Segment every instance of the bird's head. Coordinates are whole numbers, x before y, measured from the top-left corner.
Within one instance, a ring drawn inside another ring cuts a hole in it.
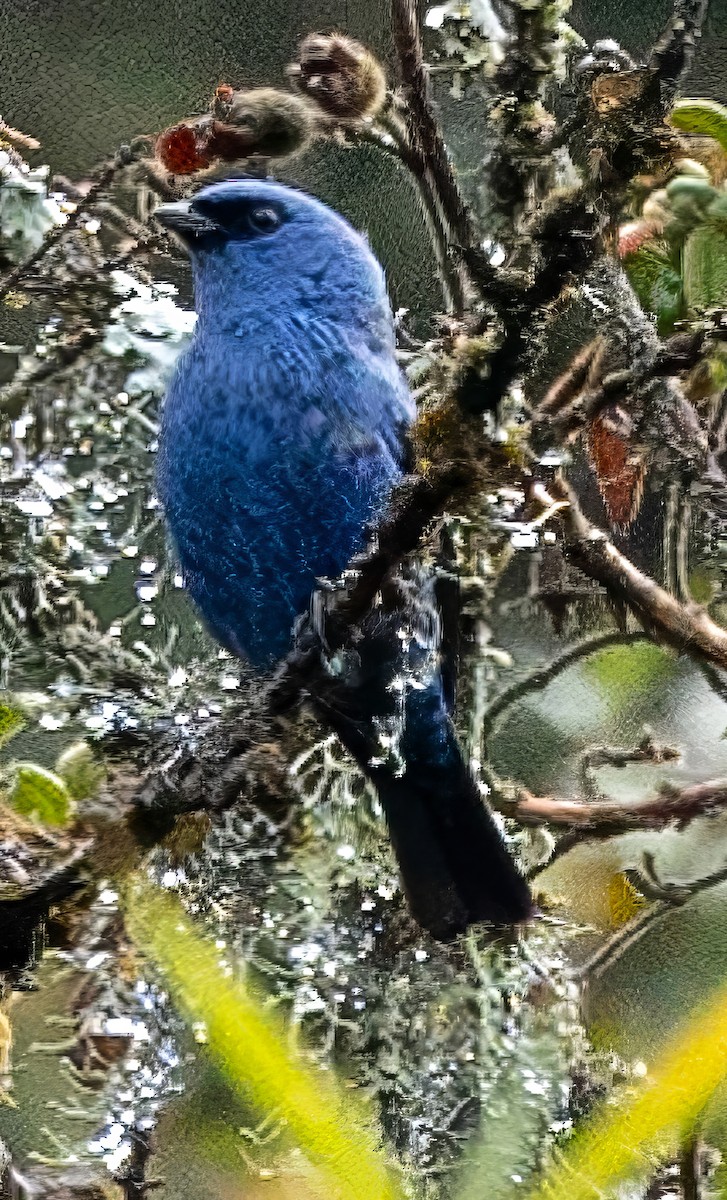
[[[235,179],[207,186],[190,199],[163,205],[155,211],[158,220],[177,235],[191,256],[195,278],[196,306],[202,323],[211,323],[217,331],[245,331],[246,322],[267,312],[271,318],[299,313],[349,324],[369,321],[377,311],[391,321],[382,269],[365,241],[342,217],[313,197],[271,180]]]

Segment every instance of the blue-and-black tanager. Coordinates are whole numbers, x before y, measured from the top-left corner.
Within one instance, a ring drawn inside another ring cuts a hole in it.
[[[238,179],[206,186],[190,200],[161,206],[157,218],[179,236],[191,255],[198,320],[191,345],[181,356],[164,404],[159,445],[158,488],[189,590],[216,638],[232,652],[264,667],[289,651],[295,617],[306,610],[318,577],[336,579],[359,550],[404,468],[404,445],[415,407],[395,357],[394,325],[382,270],[365,241],[343,218],[313,198],[270,180]],[[327,675],[340,674],[340,687],[322,698],[319,707],[378,790],[412,912],[436,937],[449,938],[475,920],[514,923],[530,914],[531,899],[457,746],[439,659],[436,606],[422,598],[386,614],[373,614]],[[432,596],[431,582],[412,573],[407,588]]]

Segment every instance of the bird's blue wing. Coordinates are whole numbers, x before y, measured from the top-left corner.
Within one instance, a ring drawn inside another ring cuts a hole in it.
[[[180,555],[189,590],[216,636],[232,650],[261,665],[286,653],[295,616],[305,610],[317,576],[337,577],[351,557],[365,545],[365,528],[377,518],[401,470],[402,438],[409,403],[401,378],[387,370],[352,368],[291,373],[287,362],[267,362],[262,374],[237,363],[234,370],[210,370],[210,356],[198,345],[181,365],[167,399],[158,476],[161,496]],[[201,392],[206,399],[203,407],[196,402]]]

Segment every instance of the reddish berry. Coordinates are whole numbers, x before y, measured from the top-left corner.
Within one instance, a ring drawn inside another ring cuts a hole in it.
[[[165,130],[157,139],[155,152],[167,170],[174,174],[186,175],[192,174],[209,166],[213,158],[208,149],[209,129],[184,123]]]

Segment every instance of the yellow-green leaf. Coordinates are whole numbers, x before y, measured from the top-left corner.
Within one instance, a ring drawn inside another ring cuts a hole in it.
[[[2,703],[0,706],[0,747],[4,744],[23,728],[25,723],[24,715],[20,709],[10,704]]]
[[[56,772],[64,782],[74,800],[80,801],[94,796],[105,774],[103,766],[88,743],[80,740],[68,747],[59,757],[55,765]]]
[[[686,240],[683,252],[684,291],[687,304],[690,309],[700,311],[727,303],[727,234],[708,225],[697,227]]]
[[[683,284],[681,276],[670,256],[669,247],[662,243],[652,241],[640,247],[634,254],[629,256],[624,264],[629,279],[643,308],[656,316],[659,332],[665,336],[672,331],[676,322],[683,314]]]
[[[642,1083],[602,1106],[590,1122],[575,1134],[538,1187],[529,1195],[532,1200],[611,1200],[626,1183],[648,1180],[659,1164],[674,1154],[682,1138],[691,1131],[708,1101],[727,1073],[727,988],[725,984],[676,1031]]]
[[[688,133],[714,138],[727,153],[727,108],[717,102],[707,99],[691,99],[685,98],[677,101],[670,115],[671,123],[677,128]]]
[[[35,820],[44,825],[60,826],[66,824],[72,815],[74,806],[72,798],[63,780],[54,773],[31,763],[15,763],[14,768],[14,776],[9,795],[8,800],[13,809],[21,815]]]
[[[220,967],[218,950],[198,933],[179,901],[137,876],[126,891],[126,927],[137,945],[163,973],[180,1010],[191,1020],[205,1024],[208,1048],[231,1083],[265,1113],[274,1112],[285,1120],[293,1140],[324,1177],[326,1200],[404,1200],[405,1190],[379,1147],[373,1121],[357,1097],[336,1086],[331,1077],[292,1052],[286,1034],[242,983],[229,978]]]

